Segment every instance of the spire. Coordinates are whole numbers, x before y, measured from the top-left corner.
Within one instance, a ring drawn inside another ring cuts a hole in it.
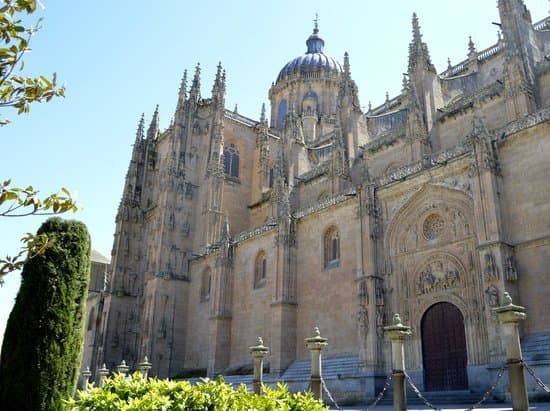
[[[349,56],[348,52],[345,52],[344,55],[344,64],[343,68],[344,72],[344,77],[349,79],[350,77],[351,79],[350,65],[349,60]]]
[[[260,119],[260,123],[263,125],[267,125],[266,113],[265,104],[266,103],[262,103]]]
[[[216,76],[215,79],[212,91],[213,94],[217,92],[218,92],[221,87],[222,79],[222,66],[220,61],[217,66]]]
[[[193,101],[197,101],[200,97],[200,74],[201,70],[200,67],[200,63],[197,63],[194,76],[190,90],[189,95],[190,99]]]
[[[185,69],[183,75],[179,91],[177,107],[178,109],[182,107],[184,103],[187,98],[187,69]]]
[[[320,37],[318,35],[319,30],[318,25],[318,13],[314,20],[314,27],[313,32],[306,41],[307,49],[306,54],[319,53],[323,53],[324,44],[324,40]]]
[[[427,45],[422,40],[422,36],[420,32],[420,27],[417,15],[413,12],[412,21],[412,29],[413,39],[409,46],[409,73],[410,73],[416,70],[426,70],[436,72],[435,68],[431,62]]]
[[[136,134],[136,140],[135,142],[136,146],[145,138],[144,129],[144,113],[142,113],[141,118],[139,122]]]
[[[147,139],[149,140],[153,140],[156,138],[159,131],[159,108],[158,104],[157,104],[150,124],[147,133]]]

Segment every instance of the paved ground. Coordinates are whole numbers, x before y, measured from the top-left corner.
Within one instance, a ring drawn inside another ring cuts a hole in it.
[[[476,408],[488,411],[512,411],[512,407],[511,404],[504,404],[500,405],[492,404],[478,408]],[[537,411],[550,411],[550,403],[530,403],[530,410]],[[472,404],[466,404],[464,405],[446,405],[441,408],[441,410],[452,411],[463,411]],[[434,411],[430,408],[422,408],[422,406],[416,405],[412,405],[407,408],[408,411]],[[393,406],[389,405],[382,405],[374,408],[374,411],[393,411]],[[344,407],[343,410],[347,411],[358,410],[366,410],[366,407]],[[330,409],[336,410],[336,408],[332,408]]]

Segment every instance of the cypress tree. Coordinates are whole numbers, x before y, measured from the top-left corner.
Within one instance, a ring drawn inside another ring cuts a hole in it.
[[[90,263],[90,239],[86,226],[81,222],[50,218],[39,228],[38,234],[46,233],[51,241],[43,254],[31,258],[25,265],[22,272],[22,283],[7,324],[0,359],[0,409],[22,411],[62,410],[62,401],[74,395],[79,372],[83,344],[85,305],[89,281]]]

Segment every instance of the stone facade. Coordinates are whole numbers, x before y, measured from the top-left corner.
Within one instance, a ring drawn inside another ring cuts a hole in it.
[[[491,378],[491,366],[504,360],[503,339],[493,311],[505,290],[529,313],[522,332],[525,337],[550,332],[550,286],[544,279],[550,258],[550,161],[550,18],[534,25],[521,0],[499,0],[502,34],[498,43],[480,52],[472,42],[466,60],[438,74],[421,35],[417,16],[413,15],[413,38],[409,46],[409,63],[401,94],[366,112],[361,110],[347,52],[342,63],[324,54],[324,41],[319,37],[317,25],[307,41],[307,53],[286,64],[270,89],[271,121],[264,106],[257,121],[224,108],[225,72],[219,65],[210,98],[201,97],[198,64],[189,89],[185,72],[173,121],[168,130],[159,131],[157,110],[148,128],[140,121],[117,218],[111,269],[102,306],[97,339],[86,344],[93,372],[104,363],[111,369],[123,359],[134,367],[146,354],[153,364],[152,374],[169,377],[199,369],[212,375],[252,366],[249,348],[260,335],[270,349],[269,374],[283,377],[286,369],[309,356],[304,340],[316,325],[329,340],[324,358],[356,357],[357,371],[352,378],[364,379],[371,392],[389,366],[389,342],[383,338],[383,328],[397,311],[413,333],[405,349],[408,368],[422,380],[425,347],[423,317],[434,304],[446,302],[458,308],[463,318],[469,389],[482,390]]]

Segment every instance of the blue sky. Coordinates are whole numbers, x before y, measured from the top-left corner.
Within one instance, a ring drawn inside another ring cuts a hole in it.
[[[456,63],[466,58],[469,35],[480,51],[496,43],[498,15],[497,0],[447,2],[431,0],[341,1],[316,0],[263,2],[246,0],[229,2],[209,0],[197,1],[166,0],[155,2],[141,0],[125,1],[99,0],[92,2],[61,0],[42,0],[46,8],[30,17],[31,21],[43,15],[42,29],[31,41],[32,52],[25,59],[25,75],[55,73],[67,87],[66,98],[31,107],[31,114],[20,116],[6,109],[1,116],[11,118],[13,123],[0,129],[1,146],[0,179],[11,178],[16,185],[33,185],[46,194],[64,186],[76,193],[83,209],[70,217],[86,222],[90,231],[94,249],[110,257],[115,216],[138,122],[143,111],[148,122],[156,104],[160,105],[161,128],[167,127],[174,112],[179,86],[184,68],[192,74],[196,63],[202,63],[202,96],[210,96],[216,64],[220,61],[227,72],[226,107],[232,109],[237,103],[240,113],[253,118],[259,118],[261,103],[268,103],[268,90],[284,63],[305,52],[305,40],[311,34],[315,13],[319,14],[320,36],[326,41],[325,52],[342,61],[344,52],[349,51],[352,75],[359,87],[361,104],[366,107],[371,100],[374,106],[383,103],[387,90],[392,97],[400,93],[402,73],[406,71],[412,12],[417,11],[423,36],[438,71],[446,69],[448,57]],[[43,220],[37,216],[18,219],[0,218],[0,253],[14,255],[20,245],[17,240],[26,232],[35,232]],[[11,273],[0,291],[0,337],[19,286],[19,274]],[[548,2],[541,0],[525,0],[535,22],[548,15]]]

